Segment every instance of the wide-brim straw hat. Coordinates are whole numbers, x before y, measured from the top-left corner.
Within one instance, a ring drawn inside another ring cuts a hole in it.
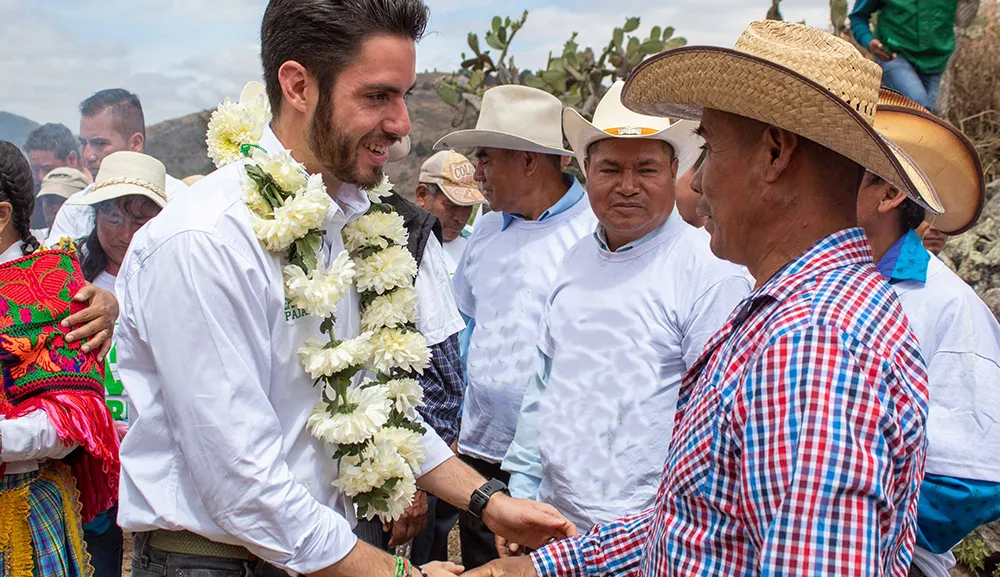
[[[109,155],[103,159],[93,186],[87,193],[76,195],[67,200],[67,204],[80,205],[92,205],[121,197],[135,195],[147,197],[162,208],[167,204],[166,185],[166,173],[164,165],[158,160],[145,154],[128,151],[121,151]]]
[[[938,194],[944,208],[944,214],[929,216],[927,220],[936,229],[950,235],[957,235],[975,226],[982,212],[986,198],[986,182],[980,157],[972,141],[956,127],[932,114],[916,102],[894,91],[882,89],[879,94],[879,100],[874,122],[876,130],[897,145],[911,157],[929,178]]]
[[[914,163],[900,150],[877,133],[873,125],[881,79],[881,67],[865,58],[848,42],[823,31],[800,24],[769,20],[751,23],[732,49],[704,46],[692,46],[666,51],[640,64],[626,82],[622,97],[624,105],[638,113],[696,120],[706,107],[754,119],[798,134],[848,158],[886,180],[933,214],[943,213],[943,206]]]
[[[694,132],[699,124],[689,120],[673,122],[668,118],[638,114],[626,108],[621,102],[621,92],[625,81],[617,81],[611,86],[598,105],[593,116],[593,122],[588,121],[574,108],[565,108],[563,115],[563,127],[568,140],[582,168],[591,144],[604,139],[648,139],[659,140],[670,144],[678,161],[678,176],[687,172],[698,158],[703,139]]]
[[[496,148],[572,157],[573,153],[563,148],[562,113],[563,105],[557,97],[538,89],[519,85],[503,85],[491,88],[485,91],[475,129],[460,130],[446,135],[435,144],[435,150],[451,149]]]

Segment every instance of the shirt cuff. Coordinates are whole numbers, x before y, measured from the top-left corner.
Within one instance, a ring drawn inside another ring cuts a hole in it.
[[[78,445],[74,443],[67,445],[60,440],[57,430],[48,418],[44,410],[36,410],[22,417],[8,420],[0,420],[0,461],[9,462],[32,461],[46,459],[59,459],[64,457],[74,450]]]
[[[519,472],[512,472],[508,486],[512,497],[520,499],[524,499],[537,500],[541,480]]]
[[[290,559],[284,562],[274,559],[274,552],[247,544],[247,548],[251,553],[284,569],[303,575],[313,573],[337,563],[349,554],[357,544],[357,538],[347,520],[331,508],[323,507],[320,520],[302,535],[295,547],[295,552]]]
[[[426,431],[421,440],[426,452],[426,457],[419,474],[418,478],[428,473],[455,455],[451,449],[438,435],[429,425],[424,424]]]
[[[537,574],[541,577],[585,577],[587,573],[586,563],[581,548],[581,537],[575,537],[553,543],[531,554],[531,559]]]

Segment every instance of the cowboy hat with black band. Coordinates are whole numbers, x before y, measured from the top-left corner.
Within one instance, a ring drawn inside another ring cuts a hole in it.
[[[986,185],[981,159],[973,143],[956,127],[932,114],[913,100],[893,91],[883,88],[880,92],[874,123],[876,130],[897,145],[912,158],[928,177],[938,193],[945,213],[926,218],[932,227],[948,235],[960,234],[975,226],[984,207],[986,196]]]
[[[894,144],[881,136],[873,126],[882,71],[877,64],[863,57],[851,44],[826,32],[800,24],[777,21],[752,22],[732,49],[706,46],[692,46],[666,51],[640,64],[628,79],[622,93],[622,102],[630,109],[642,114],[697,120],[705,107],[757,120],[797,134],[848,158],[890,183],[932,214],[942,214],[943,207],[935,192],[914,162]]]

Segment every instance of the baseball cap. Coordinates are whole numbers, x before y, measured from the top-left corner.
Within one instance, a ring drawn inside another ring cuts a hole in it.
[[[88,186],[89,186],[88,178],[81,171],[67,167],[62,167],[54,169],[45,175],[41,183],[37,197],[48,196],[57,196],[67,199]]]
[[[418,182],[428,184],[434,184],[440,187],[449,200],[460,206],[468,206],[485,203],[487,199],[478,191],[478,186],[474,178],[475,168],[467,157],[453,151],[447,150],[436,153],[422,164]]]

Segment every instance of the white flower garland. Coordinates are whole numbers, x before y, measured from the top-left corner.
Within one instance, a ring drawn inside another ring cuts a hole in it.
[[[426,456],[421,440],[424,429],[417,421],[416,409],[423,405],[421,388],[413,376],[430,365],[431,353],[423,336],[416,330],[417,298],[413,284],[418,267],[406,247],[408,236],[401,217],[381,199],[392,190],[388,178],[367,193],[372,205],[367,213],[343,228],[344,250],[323,267],[316,254],[322,245],[322,225],[332,202],[319,174],[311,175],[285,150],[269,153],[258,145],[271,114],[263,96],[243,103],[223,102],[212,116],[207,136],[209,155],[218,167],[245,158],[244,196],[256,237],[268,252],[281,253],[287,263],[283,268],[286,298],[296,307],[325,318],[320,328],[328,340],[308,338],[297,351],[304,370],[321,386],[321,396],[306,424],[312,436],[334,446],[334,455],[340,459],[340,473],[332,484],[354,500],[362,517],[396,520],[411,503],[416,489],[415,479]],[[354,282],[360,295],[362,335],[340,342],[333,334],[337,303],[346,296]],[[364,370],[376,371],[376,377],[352,387],[352,377]]]

